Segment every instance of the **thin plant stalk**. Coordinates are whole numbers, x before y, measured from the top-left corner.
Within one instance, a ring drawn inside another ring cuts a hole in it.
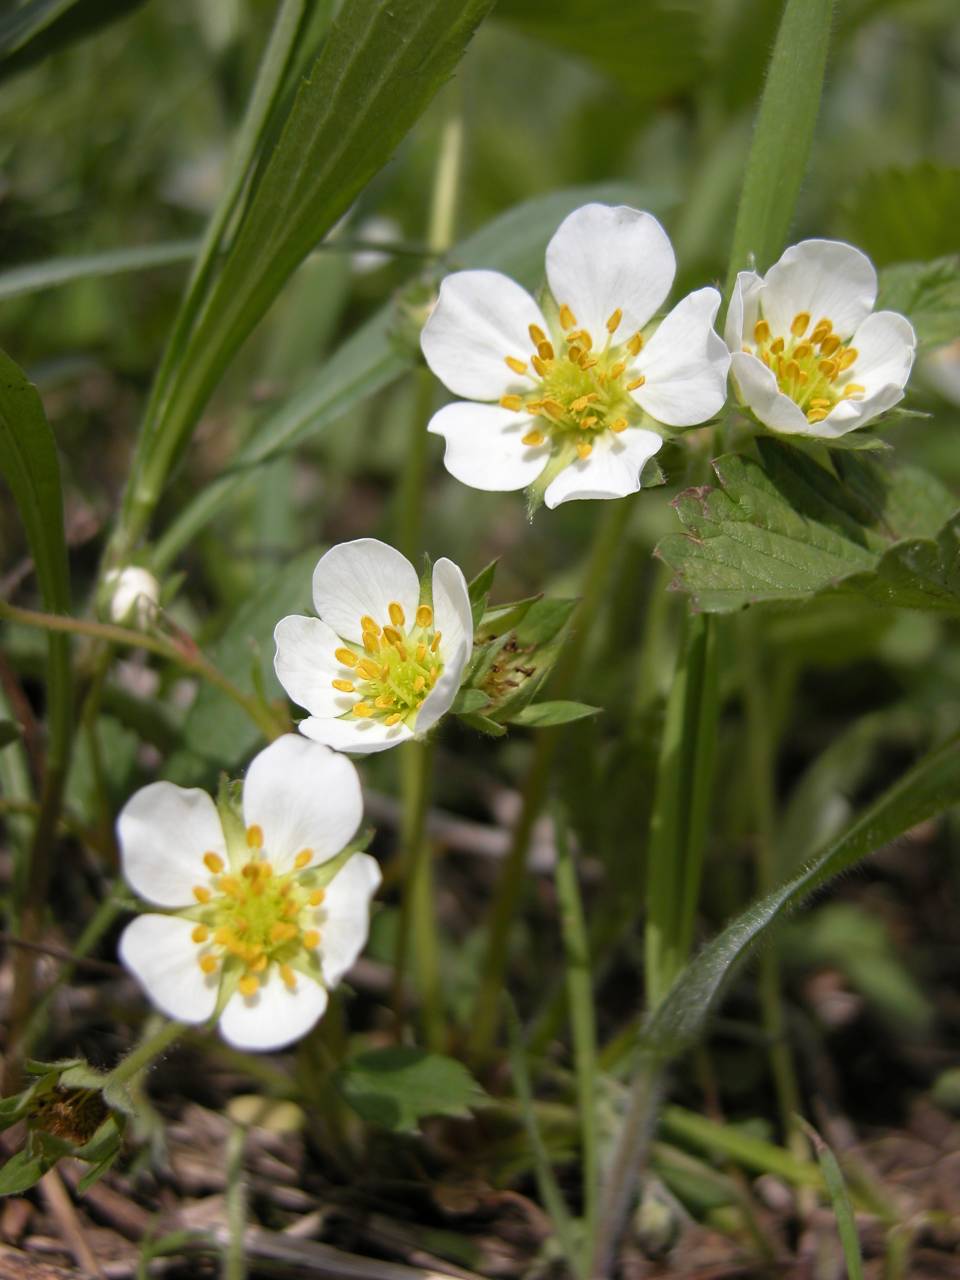
[[[400,758],[403,801],[400,839],[403,885],[394,959],[393,1003],[398,1039],[402,1034],[406,1011],[405,984],[411,937],[413,933],[417,952],[417,972],[422,984],[421,995],[425,1000],[429,992],[434,1005],[432,1011],[424,1014],[427,1024],[433,1026],[439,994],[439,973],[435,971],[429,944],[426,949],[421,945],[420,933],[435,929],[435,919],[429,885],[417,889],[424,876],[420,863],[430,856],[430,847],[426,837],[426,819],[429,806],[432,765],[432,746],[427,742],[414,741],[404,745],[399,753]],[[417,929],[412,929],[415,912]]]
[[[147,1068],[173,1045],[188,1029],[187,1023],[163,1020],[157,1030],[143,1039],[107,1076],[102,1085],[103,1090],[126,1085]]]
[[[486,922],[487,945],[482,963],[480,983],[472,1015],[469,1049],[473,1059],[485,1059],[489,1054],[499,1025],[501,992],[509,956],[509,934],[520,905],[526,878],[526,863],[532,831],[544,803],[550,771],[560,738],[559,728],[539,730],[523,788],[521,808],[506,857],[503,861]],[[594,539],[583,577],[583,591],[570,634],[550,682],[550,696],[560,699],[569,696],[594,623],[606,598],[631,512],[629,498],[611,502],[597,523]]]
[[[556,883],[566,958],[566,975],[581,1133],[584,1245],[583,1269],[585,1274],[590,1262],[589,1254],[596,1228],[599,1187],[599,1150],[596,1107],[597,1103],[596,1040],[593,982],[589,943],[582,903],[564,815],[558,808],[554,812],[557,850]]]
[[[227,1238],[223,1252],[223,1280],[246,1280],[247,1272],[244,1243],[244,1235],[247,1223],[247,1191],[243,1168],[247,1134],[244,1126],[234,1123],[228,1136],[226,1147],[226,1186]]]

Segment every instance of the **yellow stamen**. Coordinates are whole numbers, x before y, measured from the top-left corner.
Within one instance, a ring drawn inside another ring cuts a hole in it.
[[[380,709],[387,709],[392,707],[395,705],[393,695],[386,693],[378,696],[375,701],[375,706]]]
[[[810,423],[814,423],[822,421],[827,417],[828,412],[829,411],[823,408],[811,409],[807,414],[807,419]]]
[[[289,964],[281,964],[280,969],[281,977],[288,989],[292,990],[296,990],[296,976]]]
[[[593,447],[590,443],[581,441],[577,443],[576,448],[578,454],[581,460],[587,459],[593,451]]]
[[[580,368],[586,371],[596,366],[599,362],[597,357],[584,355],[579,362]]]
[[[385,718],[384,723],[386,726],[391,727],[395,725],[401,721],[402,717],[400,713],[395,712]]]
[[[590,415],[582,418],[580,425],[581,429],[588,429],[596,424],[599,420],[596,415]]]
[[[796,361],[805,359],[812,355],[813,349],[809,342],[805,342],[798,345],[794,350],[793,356]]]
[[[841,345],[841,339],[835,334],[831,334],[825,338],[821,344],[821,354],[828,357],[832,355]]]
[[[319,945],[320,939],[320,933],[316,930],[306,930],[302,936],[302,944],[309,950],[315,949]]]
[[[438,651],[440,645],[442,633],[438,631],[435,634],[430,646],[431,651],[435,653]]]
[[[562,420],[565,414],[564,406],[555,400],[551,399],[544,399],[543,404],[543,413],[547,416],[557,421]]]
[[[584,354],[583,349],[576,345],[570,347],[568,354],[568,358],[572,363],[577,364],[579,363]]]
[[[832,380],[838,372],[838,362],[826,359],[819,362],[819,366],[820,372],[827,378]]]
[[[576,324],[576,319],[570,307],[566,304],[561,304],[559,311],[559,319],[561,327],[565,330],[573,328]]]
[[[198,902],[205,904],[211,900],[211,891],[207,888],[203,886],[193,886],[193,892],[194,896]]]
[[[532,430],[522,437],[521,442],[524,445],[530,447],[536,447],[540,445],[544,442],[545,437],[543,432],[539,430]]]
[[[614,364],[609,371],[609,376],[611,380],[616,380],[622,375],[626,368],[626,360],[621,360]]]
[[[593,343],[592,337],[588,331],[581,329],[567,337],[567,342],[576,343],[588,352],[592,347]]]
[[[248,998],[254,996],[258,991],[260,986],[259,979],[254,975],[248,973],[241,978],[238,985],[241,994]]]
[[[359,661],[357,670],[367,679],[377,679],[381,670],[380,665],[365,657]]]
[[[310,894],[308,901],[311,906],[315,907],[321,904],[325,898],[325,890],[322,888],[318,888]]]
[[[422,604],[417,608],[416,617],[416,621],[418,626],[423,628],[428,627],[432,624],[433,618],[433,611],[430,605]]]
[[[264,840],[262,828],[257,824],[250,824],[246,830],[246,841],[249,848],[256,849],[262,849]]]
[[[529,324],[528,331],[531,341],[535,347],[539,347],[540,344],[546,341],[546,335],[542,329],[536,324]]]
[[[555,357],[554,349],[551,343],[547,341],[543,341],[538,344],[537,351],[539,357],[545,361],[552,361]]]
[[[353,706],[352,711],[353,716],[361,718],[365,718],[372,715],[372,708],[368,705],[362,702],[358,702]]]
[[[865,391],[865,387],[859,384],[849,383],[844,389],[843,394],[843,398],[850,398],[859,395],[863,395]]]
[[[313,856],[313,850],[310,848],[305,848],[296,855],[294,864],[296,869],[303,869],[309,864]]]
[[[206,942],[209,936],[209,930],[204,924],[198,924],[193,930],[191,934],[192,941],[199,944]]]
[[[368,615],[362,615],[360,621],[361,629],[365,632],[371,632],[374,636],[379,636],[381,631],[381,627],[373,618]]]
[[[787,362],[785,368],[785,376],[790,379],[795,380],[799,379],[800,369],[798,363],[792,359]]]
[[[757,321],[754,327],[754,339],[757,344],[764,344],[770,339],[770,327],[766,320],[761,319]]]
[[[261,973],[266,969],[268,962],[268,956],[263,952],[257,959],[253,961],[250,967],[253,973]]]
[[[514,394],[501,396],[499,403],[502,408],[516,412],[522,408],[523,404],[521,396]]]
[[[611,336],[619,326],[623,317],[622,309],[618,308],[607,318],[606,327]]]
[[[791,324],[791,333],[797,337],[801,337],[806,331],[809,325],[811,317],[809,313],[802,312],[795,315]]]
[[[213,973],[217,970],[218,964],[217,960],[214,956],[207,954],[199,958],[199,966],[204,974],[209,975]]]
[[[366,652],[372,656],[376,656],[380,650],[380,642],[378,636],[368,630],[363,633],[363,642]]]
[[[531,363],[537,373],[541,378],[545,378],[549,372],[545,361],[538,355],[531,356]]]
[[[405,614],[403,608],[398,602],[394,601],[388,605],[388,610],[391,621],[398,628],[404,626],[405,622]]]
[[[779,337],[774,340],[770,347],[771,352],[776,355],[781,354],[784,350],[785,345],[783,337]]]
[[[626,418],[621,417],[612,421],[609,425],[611,430],[616,433],[620,433],[627,428],[628,423]]]
[[[296,937],[299,931],[295,925],[289,922],[281,921],[275,921],[270,928],[270,940],[275,943],[291,940],[292,938]]]
[[[527,370],[527,363],[513,356],[507,356],[504,361],[510,369],[519,375],[525,374]]]
[[[846,349],[839,358],[839,367],[842,372],[848,369],[856,360],[859,354],[857,349],[852,347]]]
[[[205,853],[203,857],[203,861],[205,865],[212,873],[217,874],[223,870],[224,864],[223,860],[219,855],[211,851]]]
[[[627,348],[631,355],[635,356],[638,355],[644,344],[643,334],[638,331],[631,338],[627,343]]]
[[[644,375],[641,375],[627,384],[625,389],[629,392],[644,386],[646,380]]]
[[[331,682],[333,687],[339,691],[347,693],[353,692],[355,691],[355,687],[352,681],[339,679],[335,679]]]
[[[335,657],[340,663],[349,667],[353,667],[357,664],[358,658],[351,650],[342,647],[335,650]]]
[[[810,400],[810,408],[814,409],[824,407],[828,409],[830,408],[831,402],[829,399],[821,397],[815,397]]]

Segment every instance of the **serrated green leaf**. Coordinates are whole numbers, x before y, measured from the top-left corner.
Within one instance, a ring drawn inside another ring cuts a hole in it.
[[[540,728],[569,723],[600,714],[604,709],[573,701],[558,700],[530,703],[505,719],[506,723],[521,727]]]
[[[842,226],[843,234],[869,255],[876,265],[924,261],[956,252],[957,228],[960,224],[960,168],[948,168],[925,161],[910,168],[893,168],[866,175],[846,200]]]
[[[701,1035],[706,1021],[731,973],[770,926],[821,886],[920,823],[932,819],[956,804],[960,789],[960,735],[956,735],[920,761],[880,797],[839,838],[795,876],[740,914],[685,967],[665,998],[645,1022],[640,1038],[641,1048],[664,1060],[681,1052]]]
[[[960,612],[960,583],[955,564],[958,532],[954,497],[929,474],[912,468],[887,468],[860,456],[833,454],[835,476],[797,450],[771,438],[758,441],[761,463],[739,455],[726,455],[713,463],[721,488],[690,489],[679,495],[674,505],[687,532],[662,538],[656,552],[676,573],[675,586],[692,594],[699,609],[720,613],[758,602],[799,600],[826,591],[857,595],[890,606]]]
[[[694,83],[702,66],[702,24],[700,6],[688,0],[649,0],[645,3],[624,4],[621,0],[592,0],[588,6],[575,0],[553,0],[548,5],[541,0],[500,0],[496,14],[527,34],[583,58],[610,77],[633,98],[651,103]]]
[[[413,1048],[397,1047],[371,1051],[354,1057],[339,1068],[334,1077],[338,1089],[347,1102],[370,1124],[397,1132],[415,1132],[421,1119],[428,1116],[442,1115],[463,1117],[469,1115],[470,1108],[483,1102],[487,1095],[463,1064],[453,1059]]]
[[[960,255],[953,255],[926,262],[901,262],[880,271],[877,308],[893,310],[906,316],[915,328],[919,344],[933,347],[953,341],[960,332]]]

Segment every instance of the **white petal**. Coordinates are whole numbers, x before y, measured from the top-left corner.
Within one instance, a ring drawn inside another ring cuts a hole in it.
[[[137,791],[121,810],[116,824],[124,876],[135,892],[150,902],[167,907],[180,907],[194,904],[193,886],[207,883],[210,873],[203,863],[204,852],[213,852],[227,862],[227,852],[221,824],[214,802],[206,792],[196,789],[185,789],[166,782],[155,782]]]
[[[888,387],[903,388],[909,377],[916,352],[916,337],[913,327],[906,318],[896,312],[883,311],[870,314],[855,331],[850,343],[858,352],[857,358],[845,380],[865,387],[865,399]]]
[[[344,713],[357,699],[357,695],[345,694],[332,686],[333,679],[351,679],[352,672],[335,659],[335,650],[343,644],[336,633],[322,620],[300,615],[290,615],[280,620],[274,631],[276,650],[274,665],[278,679],[289,697],[312,714],[319,716],[336,716]]]
[[[703,422],[718,413],[726,399],[726,383],[730,362],[729,349],[713,328],[721,297],[715,288],[703,288],[682,299],[666,316],[641,353],[634,367],[645,375],[646,383],[633,393],[633,397],[652,418],[671,426],[688,426]]]
[[[548,461],[550,450],[549,442],[535,448],[522,445],[522,437],[534,427],[534,418],[495,406],[460,401],[446,406],[433,415],[427,430],[446,439],[444,464],[451,476],[472,487],[490,491],[506,491],[524,488],[536,479]]]
[[[464,670],[472,650],[464,640],[457,648],[444,653],[444,669],[436,684],[418,710],[415,725],[417,736],[426,733],[450,708],[459,690]]]
[[[724,337],[731,352],[740,352],[745,334],[752,343],[753,330],[759,315],[759,304],[763,282],[761,277],[754,271],[740,271],[737,276],[726,318]]]
[[[904,397],[902,388],[894,384],[888,384],[862,400],[843,400],[837,403],[824,420],[810,425],[809,434],[819,438],[835,438],[865,425],[871,420],[895,405]]]
[[[318,925],[321,936],[320,948],[323,973],[328,987],[333,988],[353,964],[365,945],[369,931],[370,901],[382,880],[377,860],[367,854],[357,853],[343,866],[326,888],[323,905],[318,915]]]
[[[199,966],[200,947],[190,938],[195,922],[176,916],[144,914],[134,919],[124,930],[119,943],[119,954],[122,961],[142,985],[151,1001],[168,1017],[190,1023],[200,1023],[211,1017],[215,1009],[219,984],[219,974],[205,975]]]
[[[473,629],[472,612],[467,583],[461,569],[449,559],[441,558],[434,564],[432,578],[432,597],[435,629],[441,632],[440,652],[446,663],[448,653],[453,654],[465,643],[469,649],[473,642]]]
[[[328,1000],[326,990],[317,982],[297,972],[295,990],[290,990],[283,981],[276,965],[271,965],[264,984],[254,996],[248,998],[237,991],[227,1003],[219,1020],[219,1029],[224,1039],[236,1048],[264,1051],[279,1049],[299,1039],[311,1029],[325,1011]]]
[[[659,222],[650,214],[629,208],[591,203],[576,210],[566,217],[551,240],[546,251],[546,270],[549,287],[558,305],[568,304],[575,316],[577,327],[588,330],[596,347],[603,347],[607,337],[606,321],[618,308],[623,316],[613,335],[614,342],[623,342],[648,322],[668,295],[677,267],[670,240]]]
[[[388,606],[392,602],[399,603],[408,619],[414,614],[419,600],[419,580],[415,569],[398,550],[376,539],[364,538],[334,546],[319,561],[313,574],[313,599],[318,616],[340,636],[355,643],[362,642],[361,616],[368,615],[381,625],[389,622]]]
[[[435,375],[456,395],[478,400],[495,400],[512,388],[533,386],[533,375],[521,376],[512,371],[505,362],[508,356],[527,362],[535,351],[527,328],[532,324],[547,332],[547,324],[539,308],[527,291],[507,276],[494,271],[470,270],[447,276],[441,285],[438,301],[421,334],[421,345],[426,362]]]
[[[281,737],[256,756],[248,768],[243,787],[243,810],[246,826],[258,825],[263,831],[265,852],[278,874],[291,869],[296,855],[306,848],[314,851],[310,865],[320,864],[339,853],[353,837],[362,819],[362,800],[358,775],[350,760],[298,735],[289,734]]]
[[[842,338],[848,337],[873,308],[877,293],[877,275],[872,263],[861,251],[843,242],[814,239],[789,247],[765,276],[761,302],[762,311],[774,337],[789,335],[792,319],[801,312],[810,313],[812,326],[824,317],[830,320],[836,333]]]
[[[315,742],[326,744],[338,752],[347,752],[355,754],[367,754],[382,751],[409,741],[413,736],[412,731],[403,723],[387,727],[382,721],[352,717],[347,719],[330,719],[311,717],[300,722],[299,732]]]
[[[658,452],[662,444],[661,436],[640,428],[628,428],[615,436],[607,432],[597,439],[592,452],[586,460],[578,460],[562,470],[546,489],[544,500],[548,508],[554,508],[563,502],[576,499],[602,499],[624,497],[639,490],[641,473],[646,462]]]
[[[804,413],[796,403],[779,390],[774,374],[757,358],[747,353],[734,353],[731,364],[731,373],[743,401],[763,424],[783,433],[808,435],[815,434]]]

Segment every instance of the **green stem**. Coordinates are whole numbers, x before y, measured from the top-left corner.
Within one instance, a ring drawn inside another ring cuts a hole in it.
[[[411,935],[415,934],[416,962],[426,1028],[436,1034],[438,1017],[442,1034],[442,1010],[439,1004],[439,977],[430,941],[424,941],[424,935],[432,935],[435,928],[433,905],[428,886],[421,883],[430,870],[424,871],[422,863],[430,858],[430,848],[425,836],[433,748],[428,742],[412,741],[400,751],[403,804],[401,828],[402,895],[394,961],[394,980],[393,999],[398,1039],[401,1035],[405,1020],[405,997],[404,990]],[[412,929],[415,917],[417,928]]]
[[[52,631],[86,635],[113,644],[131,648],[140,648],[157,654],[198,675],[219,689],[245,711],[270,741],[279,736],[288,729],[257,697],[246,694],[234,684],[199,651],[187,636],[179,643],[153,635],[111,624],[100,623],[20,608],[0,600],[0,618],[16,623]]]
[[[578,1104],[581,1125],[584,1248],[591,1250],[596,1227],[599,1186],[599,1152],[596,1107],[596,1032],[592,975],[589,942],[573,858],[570,850],[565,817],[558,808],[555,812],[555,822],[557,853],[556,882],[566,956],[567,987],[573,1042]],[[584,1274],[589,1266],[590,1258],[588,1253],[583,1259]]]
[[[123,1059],[107,1076],[103,1083],[103,1089],[125,1085],[148,1067],[189,1029],[186,1023],[165,1020],[156,1032],[144,1040]]]
[[[500,994],[509,956],[509,934],[519,907],[526,876],[526,861],[532,832],[545,798],[551,768],[563,729],[538,730],[532,759],[523,788],[521,810],[502,866],[486,922],[487,945],[481,971],[480,984],[472,1015],[469,1048],[473,1058],[484,1059],[489,1055],[500,1020]],[[598,522],[583,579],[583,592],[569,638],[549,684],[551,696],[560,699],[569,696],[595,619],[607,597],[614,568],[631,512],[629,498],[613,501]]]
[[[244,1244],[244,1236],[247,1220],[247,1195],[243,1172],[243,1166],[247,1134],[244,1126],[234,1123],[228,1137],[226,1152],[226,1199],[228,1235],[223,1255],[223,1280],[245,1280],[247,1273]]]

